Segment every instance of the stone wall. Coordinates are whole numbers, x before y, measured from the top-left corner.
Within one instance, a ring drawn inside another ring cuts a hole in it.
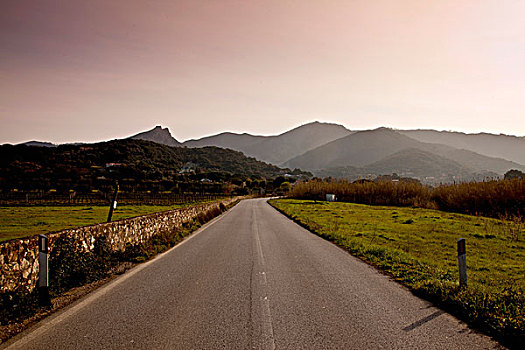
[[[85,251],[93,250],[96,238],[102,235],[107,236],[107,242],[114,251],[123,251],[128,244],[133,245],[141,243],[160,233],[178,228],[197,217],[200,213],[204,213],[219,207],[221,203],[226,206],[240,198],[234,198],[216,202],[197,205],[123,220],[55,232],[48,235],[50,253],[53,253],[53,244],[59,237],[68,236],[80,241]],[[36,287],[38,275],[38,235],[22,239],[17,239],[4,242],[0,242],[0,292],[29,291]]]

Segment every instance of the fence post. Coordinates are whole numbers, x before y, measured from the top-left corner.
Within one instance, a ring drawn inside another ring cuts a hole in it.
[[[40,305],[45,306],[51,306],[51,302],[49,292],[48,277],[49,279],[48,266],[48,257],[49,253],[48,244],[48,238],[44,235],[40,234],[39,237],[39,274],[38,285],[39,299]]]
[[[111,222],[113,212],[116,207],[117,203],[117,198],[119,189],[118,180],[115,185],[115,188],[112,200],[110,205],[110,209],[108,215],[107,222]]]
[[[466,242],[464,238],[460,238],[457,243],[458,259],[459,276],[459,280],[460,286],[466,286],[467,284],[467,273],[466,252]]]

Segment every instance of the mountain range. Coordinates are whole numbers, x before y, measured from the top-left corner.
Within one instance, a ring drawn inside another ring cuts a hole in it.
[[[360,131],[350,130],[341,125],[330,123],[312,122],[274,136],[263,136],[226,132],[211,136],[180,142],[173,137],[168,129],[158,126],[151,130],[134,135],[129,138],[151,141],[174,147],[198,148],[212,146],[230,149],[241,152],[258,160],[278,166],[309,171],[318,176],[342,177],[352,179],[396,173],[403,176],[416,178],[426,183],[478,180],[488,177],[497,177],[512,169],[525,170],[525,137],[482,133],[478,134],[468,134],[456,132],[428,130],[399,130],[384,128]]]
[[[498,135],[485,133],[471,134],[467,134],[458,132],[427,130],[398,130],[398,132],[405,135],[422,142],[445,144],[456,148],[469,150],[474,152],[493,157],[507,159],[521,164],[525,164],[525,137],[520,137],[501,134]]]
[[[390,129],[383,128],[373,130],[356,132],[347,136],[328,143],[289,160],[282,165],[287,167],[305,169],[315,172],[320,169],[330,169],[348,166],[362,168],[362,172],[374,175],[394,172],[417,178],[433,178],[438,181],[459,181],[500,175],[511,169],[523,169],[523,165],[500,158],[489,157],[478,153],[441,144],[421,142]],[[434,169],[436,164],[440,164],[439,168],[430,174],[428,164],[432,164]]]
[[[397,130],[385,128],[361,131],[352,131],[339,124],[312,122],[275,136],[259,136],[247,134],[223,133],[181,143],[175,140],[157,139],[156,142],[193,147],[215,146],[232,149],[266,162],[283,167],[296,168],[313,172],[317,176],[328,176],[354,179],[396,173],[404,176],[416,178],[427,183],[478,180],[488,177],[497,177],[512,169],[525,170],[525,137],[488,134],[467,134],[455,132],[428,130]],[[170,132],[159,126],[152,130],[131,137],[156,141],[154,135],[163,130],[166,135]]]

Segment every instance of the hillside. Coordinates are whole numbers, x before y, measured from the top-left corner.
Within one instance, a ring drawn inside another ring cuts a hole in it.
[[[457,174],[463,172],[468,174],[468,169],[458,163],[446,158],[438,156],[434,154],[413,148],[409,148],[398,152],[386,158],[368,165],[367,168],[375,171],[376,172],[383,173],[391,171],[398,173],[402,172],[408,174],[413,173],[419,176],[430,176],[439,172],[451,174]]]
[[[156,188],[164,188],[173,186],[174,182],[195,174],[195,179],[199,180],[204,177],[221,180],[233,177],[245,178],[249,177],[272,178],[290,171],[247,157],[240,152],[214,147],[208,147],[196,149],[180,147],[171,147],[148,141],[126,139],[86,145],[62,145],[54,148],[4,145],[0,146],[0,188],[4,190],[19,189],[27,190],[42,189],[89,190],[111,186],[116,179],[134,189],[146,188],[148,183],[157,183]]]
[[[500,175],[511,169],[525,169],[525,166],[521,164],[503,159],[482,155],[472,151],[461,149],[459,149],[446,145],[427,143],[421,143],[420,147],[426,151],[430,152],[457,162],[466,167],[477,172],[493,172]]]
[[[228,132],[226,132],[215,135],[206,137],[196,140],[189,140],[183,143],[184,146],[191,147],[202,147],[213,146],[231,149],[242,152],[249,156],[255,156],[245,151],[252,145],[257,144],[266,138],[263,136],[256,136],[245,133],[239,134]]]
[[[380,128],[378,129],[358,132],[331,142],[292,159],[283,165],[288,166],[311,170],[347,166],[362,167],[382,159],[401,150],[408,148],[416,148],[420,143],[417,141],[386,128]]]
[[[290,159],[310,150],[334,140],[351,134],[352,132],[341,125],[326,123],[315,122],[306,124],[276,136],[256,136],[248,134],[243,134],[225,133],[196,140],[191,140],[184,143],[184,145],[190,147],[215,146],[233,149],[240,151],[247,155],[272,164],[280,165]]]
[[[473,178],[476,174],[471,170],[457,162],[451,160],[419,149],[409,148],[398,152],[386,158],[371,164],[365,167],[369,173],[380,174],[386,174],[395,173],[400,174],[405,177],[421,178],[424,182],[431,182],[435,181],[444,182],[467,180]]]
[[[169,146],[179,147],[182,144],[174,138],[171,134],[168,128],[163,128],[160,126],[156,126],[154,129],[139,133],[133,136],[129,137],[129,139],[133,139],[140,140],[150,141]]]
[[[427,152],[418,149],[408,148],[395,153],[383,159],[362,167],[354,167],[350,166],[329,168],[315,171],[315,176],[345,178],[351,180],[355,180],[361,178],[367,178],[376,175],[397,173],[402,177],[415,178],[425,183],[434,184],[456,181],[462,181],[479,178],[481,177],[471,170],[452,160]]]
[[[521,137],[505,135],[487,134],[489,133],[468,134],[457,132],[429,130],[396,130],[400,133],[407,136],[422,142],[429,143],[436,143],[449,145],[455,148],[469,150],[481,154],[493,157],[500,158],[522,164],[525,164],[525,137]]]

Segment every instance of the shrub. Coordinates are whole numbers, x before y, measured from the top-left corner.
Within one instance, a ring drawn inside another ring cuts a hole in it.
[[[100,236],[96,238],[94,250],[89,252],[85,252],[80,241],[72,237],[67,236],[63,236],[58,238],[55,243],[49,259],[49,268],[50,274],[49,279],[50,291],[54,294],[59,294],[72,288],[106,277],[109,269],[113,263],[110,249],[105,236]]]
[[[37,289],[30,293],[20,292],[8,292],[0,293],[0,325],[4,326],[13,321],[24,319],[28,315],[32,315],[39,309],[38,299],[39,300]]]

